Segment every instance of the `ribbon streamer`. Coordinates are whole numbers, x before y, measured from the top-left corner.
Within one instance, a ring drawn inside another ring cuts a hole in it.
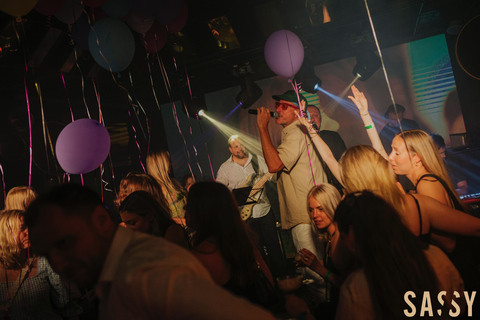
[[[161,72],[164,82],[167,93],[172,104],[172,111],[175,122],[180,135],[182,139],[184,150],[187,160],[187,165],[193,177],[193,171],[190,164],[191,158],[190,153],[189,153],[186,140],[180,127],[177,109],[170,92],[171,90],[170,82],[163,60],[159,59],[157,54],[157,59]],[[198,153],[196,147],[192,144],[197,161],[196,161],[201,175],[203,178],[203,172],[197,158]],[[190,133],[192,133],[192,129],[190,123],[190,119],[187,108],[185,108],[190,128]],[[175,61],[174,59],[175,68],[177,69]]]
[[[288,81],[292,86],[297,96],[298,105],[300,111],[299,116],[302,117],[304,116],[304,112],[305,110],[302,110],[302,106],[300,97],[299,92],[299,85],[297,85],[296,80],[293,78],[289,78]],[[306,145],[307,153],[308,155],[312,178],[314,185],[317,186],[315,179],[311,158],[310,151],[308,146],[308,142],[307,133],[304,133],[304,137]],[[305,109],[306,109],[307,106],[305,104]]]
[[[0,172],[2,176],[3,195],[4,201],[3,200],[4,204],[4,207],[6,207],[6,189],[4,177],[4,172],[2,164],[0,162]]]

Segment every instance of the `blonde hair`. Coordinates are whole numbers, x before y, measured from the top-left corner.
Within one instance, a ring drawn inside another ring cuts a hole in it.
[[[11,189],[8,193],[6,197],[6,201],[5,210],[21,210],[25,211],[29,205],[38,195],[35,190],[26,186],[19,186]]]
[[[368,190],[380,196],[386,201],[400,212],[402,212],[404,205],[402,194],[396,184],[396,179],[389,163],[374,149],[370,146],[364,145],[357,145],[346,150],[339,161],[340,165],[340,175],[347,194],[359,191]]]
[[[165,197],[169,203],[176,201],[177,195],[184,192],[184,190],[178,182],[170,177],[170,155],[168,151],[162,151],[154,153],[148,155],[146,161],[147,168],[147,172],[159,183],[163,190]]]
[[[115,202],[116,206],[119,207],[124,199],[130,194],[136,191],[142,190],[147,192],[151,194],[167,212],[171,213],[170,212],[167,201],[164,196],[161,188],[157,181],[151,176],[145,173],[132,173],[130,172],[121,180],[118,193]]]
[[[321,205],[322,209],[330,219],[333,224],[335,211],[337,207],[341,200],[341,196],[338,190],[334,186],[327,183],[325,183],[318,186],[314,186],[309,192],[307,196],[307,211],[309,211],[309,200],[311,196]],[[310,219],[313,229],[317,235],[320,240],[328,240],[329,236],[327,230],[319,230],[311,216],[310,215]]]
[[[0,213],[0,245],[1,251],[0,262],[5,269],[22,269],[27,261],[27,257],[26,250],[21,247],[16,238],[19,231],[23,228],[22,224],[23,211],[19,210],[2,210]]]
[[[420,158],[423,165],[428,172],[434,174],[445,182],[451,192],[457,199],[460,204],[461,202],[449,177],[437,147],[429,134],[422,130],[416,129],[404,131],[403,136],[400,133],[396,135],[403,139],[406,143],[407,149],[411,156],[416,155]]]

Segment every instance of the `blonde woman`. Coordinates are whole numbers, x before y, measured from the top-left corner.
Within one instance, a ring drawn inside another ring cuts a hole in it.
[[[355,260],[353,256],[343,244],[339,241],[340,235],[334,222],[334,213],[341,199],[340,193],[333,185],[327,184],[322,184],[312,188],[309,192],[307,198],[307,208],[310,215],[313,230],[322,243],[325,243],[324,258],[321,262],[311,251],[304,249],[300,250],[300,258],[298,265],[308,267],[323,277],[328,284],[326,294],[327,302],[320,305],[316,314],[323,319],[332,319],[334,318],[339,296],[339,289]]]
[[[400,175],[405,175],[412,183],[415,187],[416,193],[428,196],[450,207],[461,211],[465,211],[461,204],[460,200],[448,175],[442,159],[435,144],[430,135],[423,131],[418,129],[405,131],[396,135],[392,142],[392,151],[388,156],[383,147],[368,110],[368,102],[365,97],[365,95],[352,85],[352,90],[353,96],[348,96],[358,108],[368,134],[373,146],[385,159],[389,161],[395,174]],[[452,235],[440,234],[434,231],[431,238],[433,243],[439,246],[447,253],[452,253],[456,245],[456,238]]]
[[[147,155],[146,164],[148,173],[155,178],[160,185],[164,196],[167,201],[170,210],[172,214],[172,218],[178,223],[185,227],[184,215],[185,215],[184,207],[186,199],[186,192],[176,180],[170,177],[170,170],[171,166],[170,155],[168,151],[161,151]]]
[[[474,217],[463,212],[449,207],[428,196],[419,194],[413,195],[408,195],[401,191],[389,162],[379,153],[370,146],[360,145],[349,148],[343,155],[339,163],[327,156],[332,153],[328,147],[311,127],[310,123],[304,118],[300,116],[301,123],[309,128],[309,133],[314,144],[327,164],[345,188],[346,194],[365,190],[369,190],[380,196],[401,213],[403,221],[415,235],[422,237],[425,241],[430,241],[432,231],[441,232],[452,235],[480,236],[480,219]]]
[[[333,253],[335,250],[339,235],[336,231],[336,227],[333,221],[334,213],[337,206],[340,201],[341,197],[337,189],[329,184],[322,184],[312,188],[307,195],[307,209],[309,213],[313,230],[321,242],[326,244],[325,253],[325,257],[323,261],[319,261],[313,253],[306,249],[300,249],[301,259],[298,264],[307,266],[319,274],[325,279],[328,275],[327,281],[339,287],[342,281],[337,281],[338,273],[328,269]],[[335,276],[332,272],[336,273]]]
[[[474,217],[463,212],[453,209],[438,202],[430,197],[418,194],[414,195],[403,194],[396,184],[395,177],[389,164],[376,150],[369,146],[361,145],[348,148],[340,160],[340,175],[347,194],[359,191],[369,190],[380,196],[400,212],[403,221],[415,235],[429,236],[432,229],[452,234],[480,236],[480,219]]]
[[[380,196],[399,212],[403,221],[413,234],[418,236],[427,243],[433,243],[432,234],[442,234],[448,237],[455,236],[480,236],[480,219],[442,204],[431,197],[419,194],[405,194],[395,185],[396,181],[390,165],[382,156],[371,147],[367,146],[356,146],[347,150],[340,161],[340,173],[347,194],[364,190],[369,190]],[[457,244],[455,251],[449,257],[462,276],[467,290],[477,290],[480,286],[480,276],[476,266],[478,251],[472,250],[470,241],[463,241],[463,237],[459,237],[463,242]]]
[[[118,208],[126,197],[132,193],[136,191],[142,190],[147,192],[151,194],[168,213],[169,211],[168,204],[163,194],[162,189],[156,180],[152,176],[145,173],[134,173],[130,172],[120,181],[119,190],[115,203]]]
[[[17,210],[3,210],[0,214],[0,248],[1,253],[0,260],[0,319],[58,319],[75,318],[82,311],[72,299],[72,293],[66,290],[60,278],[51,268],[45,258],[36,258],[29,255],[29,246],[28,232],[23,225],[23,211]]]
[[[19,186],[11,189],[8,193],[6,197],[6,203],[5,210],[25,210],[28,206],[38,195],[35,190],[26,186]]]

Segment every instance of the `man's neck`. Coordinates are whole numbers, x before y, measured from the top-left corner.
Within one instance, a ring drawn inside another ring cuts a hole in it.
[[[295,123],[297,123],[295,122],[299,120],[297,119],[294,120],[294,121],[288,124],[280,124],[284,127],[282,128],[285,128]]]
[[[236,163],[242,166],[244,166],[247,162],[249,158],[249,157],[248,153],[246,157],[241,159],[236,157],[237,156],[232,155],[232,160]]]

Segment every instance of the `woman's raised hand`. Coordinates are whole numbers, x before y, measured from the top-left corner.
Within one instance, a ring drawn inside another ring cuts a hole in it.
[[[353,96],[348,96],[349,99],[356,105],[359,110],[361,115],[367,115],[368,113],[368,102],[364,94],[357,89],[353,84],[351,88],[352,90]]]
[[[313,121],[309,121],[306,117],[300,116],[298,111],[294,110],[295,114],[299,120],[301,124],[307,128],[308,129],[312,128],[312,124],[310,123]]]

